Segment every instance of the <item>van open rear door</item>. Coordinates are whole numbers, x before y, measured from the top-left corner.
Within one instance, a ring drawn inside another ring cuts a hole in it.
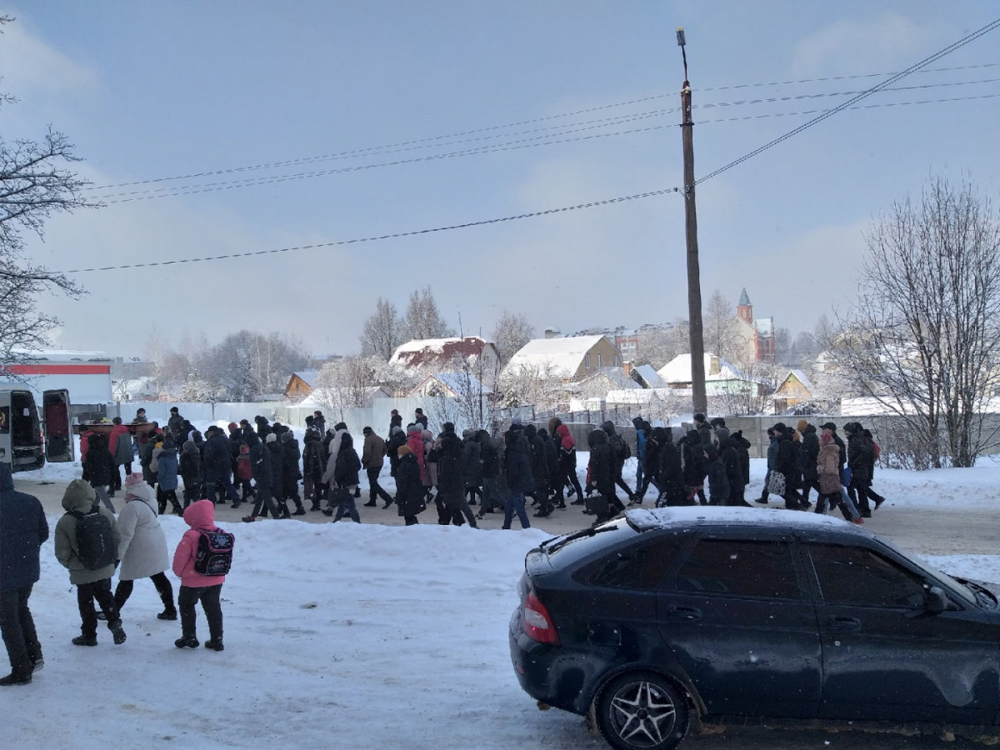
[[[45,456],[49,462],[70,462],[74,460],[75,454],[71,423],[71,410],[68,390],[43,391],[44,436]]]

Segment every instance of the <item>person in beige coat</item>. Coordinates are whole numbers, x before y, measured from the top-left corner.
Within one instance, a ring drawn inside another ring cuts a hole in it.
[[[97,646],[97,618],[94,603],[96,598],[104,614],[116,645],[124,643],[126,638],[111,589],[111,577],[115,569],[114,561],[96,569],[88,568],[81,559],[77,535],[78,517],[95,513],[103,515],[110,523],[116,547],[119,542],[119,533],[114,515],[105,507],[98,505],[94,487],[81,479],[75,479],[67,486],[62,502],[65,513],[57,523],[54,536],[56,559],[69,571],[71,583],[77,587],[77,600],[82,623],[80,636],[72,639],[73,645],[88,646]]]
[[[118,517],[119,540],[118,557],[120,561],[119,578],[114,597],[119,614],[132,593],[135,580],[146,578],[151,579],[164,605],[164,611],[156,616],[162,620],[177,620],[177,615],[171,583],[164,573],[169,566],[169,560],[166,539],[158,518],[156,501],[152,489],[143,480],[141,474],[130,474],[125,481],[125,504]]]

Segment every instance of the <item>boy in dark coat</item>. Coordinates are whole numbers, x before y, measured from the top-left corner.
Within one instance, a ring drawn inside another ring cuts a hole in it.
[[[399,516],[403,517],[406,525],[413,525],[418,523],[417,515],[427,508],[424,500],[425,490],[420,477],[420,469],[416,457],[407,445],[403,445],[398,448],[398,459],[396,477],[397,492],[396,501]]]
[[[93,433],[89,440],[88,451],[82,463],[83,478],[91,484],[100,500],[112,513],[116,512],[107,490],[113,485],[113,476],[118,472],[113,459],[103,435]]]
[[[704,450],[709,491],[709,504],[715,506],[729,505],[730,487],[725,467],[714,445],[707,445]]]
[[[336,486],[337,499],[338,503],[334,522],[339,521],[347,512],[355,523],[360,523],[360,519],[355,503],[354,491],[358,488],[361,462],[353,446],[353,438],[346,430],[342,436],[340,446],[337,454],[333,479]],[[325,515],[332,515],[332,509],[328,508],[323,511]]]

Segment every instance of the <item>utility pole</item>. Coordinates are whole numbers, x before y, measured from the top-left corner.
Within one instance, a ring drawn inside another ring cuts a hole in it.
[[[691,355],[692,393],[693,412],[707,414],[707,400],[705,380],[703,328],[697,229],[693,140],[692,99],[687,67],[684,28],[677,27],[677,43],[681,47],[684,67],[684,80],[681,92],[683,157],[684,163],[684,188],[688,290],[690,351]]]

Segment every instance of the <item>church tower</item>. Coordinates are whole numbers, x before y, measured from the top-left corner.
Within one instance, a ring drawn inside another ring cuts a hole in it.
[[[742,293],[737,306],[737,316],[751,326],[753,325],[753,320],[752,305],[750,301],[745,288],[743,288]]]

